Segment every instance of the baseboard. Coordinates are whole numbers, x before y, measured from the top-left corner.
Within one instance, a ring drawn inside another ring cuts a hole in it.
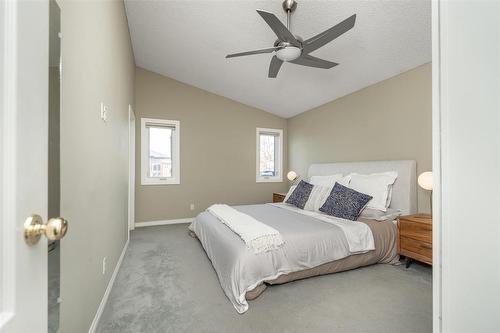
[[[153,226],[166,225],[177,224],[190,223],[194,221],[194,218],[185,218],[183,219],[162,220],[153,221],[137,222],[136,221],[135,226],[136,228],[143,227]]]
[[[129,240],[127,240],[124,246],[121,254],[114,269],[113,273],[108,283],[107,287],[100,303],[97,311],[88,332],[93,333],[96,331],[100,318],[103,312],[114,283],[118,272],[127,249],[128,248]]]

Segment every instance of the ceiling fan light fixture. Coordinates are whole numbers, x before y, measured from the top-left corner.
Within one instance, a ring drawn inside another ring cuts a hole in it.
[[[301,48],[293,46],[287,46],[285,47],[280,49],[276,51],[276,54],[277,58],[283,61],[292,61],[300,57],[302,51]]]

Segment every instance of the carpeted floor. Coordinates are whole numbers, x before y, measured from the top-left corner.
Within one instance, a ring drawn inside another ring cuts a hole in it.
[[[137,332],[339,332],[432,332],[432,273],[429,267],[414,263],[408,270],[402,266],[376,265],[351,271],[307,279],[268,288],[260,297],[249,303],[249,309],[245,314],[239,315],[225,296],[210,262],[198,241],[187,234],[187,224],[139,228],[132,232],[130,244],[96,332]]]

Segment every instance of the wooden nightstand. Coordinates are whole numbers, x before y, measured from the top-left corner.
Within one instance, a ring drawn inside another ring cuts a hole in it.
[[[409,267],[413,259],[432,265],[432,216],[429,214],[413,214],[415,215],[401,216],[398,220],[398,253],[407,257],[407,262],[406,267]]]
[[[273,193],[273,203],[276,203],[283,202],[286,195],[286,193],[275,193],[277,192]]]

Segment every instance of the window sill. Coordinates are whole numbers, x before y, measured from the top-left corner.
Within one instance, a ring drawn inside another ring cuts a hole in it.
[[[283,182],[283,180],[280,176],[280,178],[257,178],[256,181],[258,183],[274,183]]]
[[[180,180],[178,179],[160,180],[144,180],[144,178],[141,182],[141,185],[145,186],[158,185],[178,185],[180,184]]]

